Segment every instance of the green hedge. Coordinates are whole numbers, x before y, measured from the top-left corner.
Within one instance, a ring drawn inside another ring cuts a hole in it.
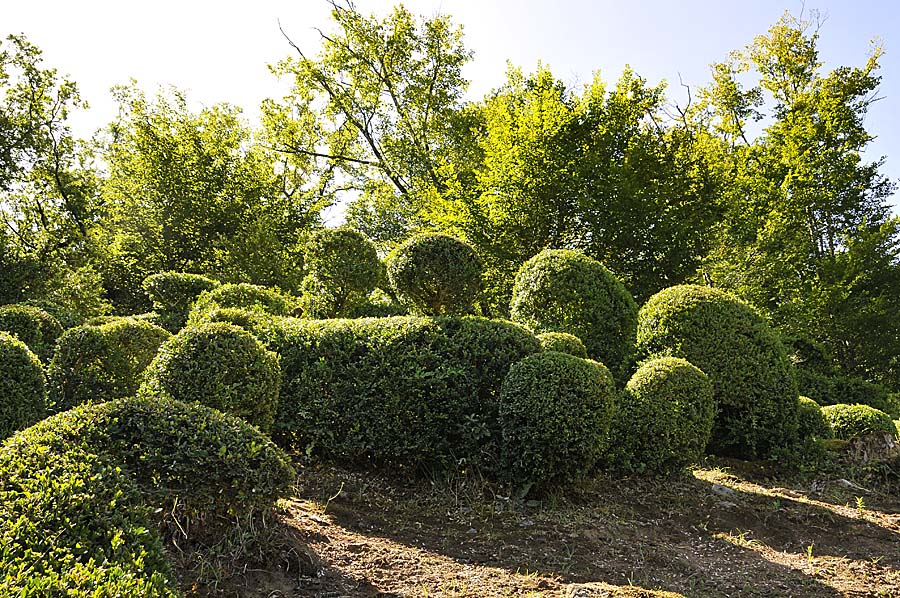
[[[70,329],[61,336],[48,370],[50,405],[52,411],[59,412],[88,401],[100,402],[134,395],[140,385],[142,373],[155,356],[161,344],[171,336],[167,331],[148,322],[129,318],[120,318],[99,326],[86,325]]]
[[[568,250],[545,250],[525,262],[516,275],[510,307],[512,319],[525,325],[537,332],[565,332],[577,336],[586,347],[588,356],[605,364],[617,380],[623,381],[633,359],[637,320],[637,307],[632,296],[615,275],[599,262],[579,252]]]
[[[375,245],[363,234],[350,228],[326,229],[315,232],[306,244],[304,252],[304,262],[307,272],[301,284],[302,293],[300,303],[305,317],[317,318],[347,317],[357,307],[364,303],[377,284],[382,265],[378,257]]]
[[[707,374],[714,386],[718,411],[709,448],[711,453],[744,458],[767,457],[774,449],[791,445],[797,437],[797,389],[791,364],[779,339],[763,318],[745,303],[721,290],[701,286],[683,285],[665,289],[650,298],[640,311],[637,341],[640,354],[644,357],[666,355],[684,358]]]
[[[502,386],[499,412],[503,441],[502,448],[504,477],[518,485],[527,488],[578,480],[586,476],[603,453],[608,432],[616,387],[610,373],[602,364],[563,353],[546,351],[531,355],[513,364]]]
[[[805,396],[798,397],[798,438],[801,440],[808,438],[813,438],[828,439],[832,437],[833,433],[830,425],[820,405],[813,400]]]
[[[536,337],[541,344],[542,350],[566,353],[577,357],[584,358],[588,357],[586,348],[580,339],[572,334],[557,332],[547,332],[545,333],[537,334]]]
[[[897,437],[898,431],[891,417],[882,411],[866,405],[835,404],[822,407],[821,411],[831,428],[834,438],[845,440],[849,440],[855,437],[878,432],[887,432]]]
[[[796,368],[796,376],[800,393],[813,399],[821,405],[848,404],[865,404],[896,417],[900,417],[900,405],[889,389],[879,384],[866,381],[862,378],[837,374],[824,374],[801,368]]]
[[[163,396],[186,402],[196,402],[242,418],[264,430],[271,428],[277,406],[280,375],[278,356],[268,351],[256,338],[243,328],[224,322],[211,322],[194,327],[185,328],[162,344],[155,358],[146,370],[144,383],[139,392],[141,396]]]
[[[57,340],[64,330],[58,320],[47,312],[37,307],[23,304],[0,305],[0,331],[5,331],[15,335],[22,341],[44,362],[49,361],[52,356]]]
[[[46,415],[46,393],[44,372],[40,361],[27,345],[17,338],[5,332],[0,331],[0,440],[19,430],[34,424]]]
[[[280,316],[289,316],[297,306],[293,299],[276,289],[245,283],[237,284],[224,284],[212,290],[203,292],[196,301],[188,317],[188,324],[197,324],[203,322],[208,313],[219,308],[239,308],[252,311],[258,311]]]
[[[254,428],[240,420],[201,406],[154,398],[125,400],[81,406],[50,418],[8,439],[0,448],[0,596],[178,596],[157,529],[163,517],[175,518],[190,537],[184,543],[215,541],[223,517],[231,519],[271,507],[275,499],[288,493],[295,475],[286,456]]]
[[[168,271],[151,275],[144,279],[142,286],[145,292],[153,303],[153,308],[159,315],[162,327],[174,333],[181,329],[186,323],[188,315],[193,304],[202,293],[220,287],[220,282],[198,274]]]
[[[663,473],[676,470],[701,459],[711,436],[716,409],[713,387],[706,374],[684,359],[665,357],[645,362],[635,373],[618,399],[610,433],[609,461],[612,468],[624,472],[644,472]]]

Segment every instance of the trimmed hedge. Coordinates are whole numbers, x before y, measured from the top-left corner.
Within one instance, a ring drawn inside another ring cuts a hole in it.
[[[357,307],[364,303],[377,284],[382,267],[374,244],[364,234],[349,228],[325,229],[313,233],[304,250],[307,274],[301,283],[302,294],[300,302],[305,317],[315,318],[347,317]]]
[[[588,357],[586,348],[580,339],[572,334],[557,332],[548,332],[535,335],[541,345],[543,351],[554,351],[568,354],[585,359]]]
[[[833,433],[828,420],[822,410],[821,406],[810,398],[801,395],[798,399],[798,438],[801,440],[808,438],[828,439],[833,437]]]
[[[50,403],[50,409],[54,412],[64,411],[87,401],[101,402],[134,395],[140,385],[142,373],[154,358],[161,344],[171,336],[169,332],[148,322],[129,318],[120,318],[99,326],[82,326],[68,330],[60,338],[48,371]]]
[[[277,497],[287,495],[295,476],[287,457],[270,440],[243,421],[201,406],[154,398],[125,400],[81,406],[50,418],[8,439],[0,448],[0,596],[178,596],[157,529],[160,518],[174,516],[191,535],[190,542],[205,541],[205,532],[215,542],[217,522],[271,507]]]
[[[866,381],[862,378],[837,374],[828,375],[797,367],[796,371],[799,393],[812,398],[821,405],[846,404],[865,404],[896,417],[900,416],[900,405],[889,389],[879,384]]]
[[[161,326],[173,333],[181,329],[186,323],[191,307],[202,293],[216,288],[220,286],[220,282],[198,274],[168,271],[148,276],[142,283],[143,289],[152,302],[154,310],[159,314]]]
[[[0,331],[0,440],[19,430],[29,426],[43,418],[46,413],[46,393],[44,373],[40,361],[24,342],[5,332]]]
[[[138,393],[142,396],[160,396],[186,402],[196,402],[242,418],[264,430],[271,428],[277,406],[280,372],[278,356],[268,350],[251,334],[243,328],[223,322],[215,322],[186,328],[162,344],[156,357],[146,370],[144,383]]]
[[[15,335],[22,341],[44,362],[49,361],[52,356],[57,340],[64,330],[58,320],[44,310],[34,306],[21,304],[0,305],[0,331],[5,331]]]
[[[203,292],[196,301],[188,317],[188,325],[202,323],[208,313],[219,308],[238,308],[253,311],[258,311],[274,315],[285,316],[290,315],[296,307],[294,301],[288,296],[275,289],[246,283],[224,284],[212,290]]]
[[[512,319],[525,325],[537,332],[565,332],[577,336],[586,347],[588,356],[605,364],[617,380],[625,382],[625,375],[633,360],[638,308],[630,293],[614,274],[599,262],[579,252],[568,250],[544,250],[524,263],[516,275],[510,307]]]
[[[850,440],[855,437],[873,433],[886,432],[898,437],[898,431],[891,417],[882,411],[866,405],[835,404],[822,407],[821,411],[829,424],[833,433],[833,437],[842,440]]]
[[[387,259],[387,276],[399,302],[407,306],[411,313],[434,316],[445,315],[460,315],[472,312],[474,302],[481,293],[483,265],[475,250],[466,242],[446,234],[430,233],[413,236],[393,250]]]
[[[548,484],[579,480],[588,474],[603,452],[612,413],[615,385],[610,373],[602,364],[559,352],[541,352],[524,358],[512,365],[501,389],[499,414],[503,440],[502,451],[504,476],[527,491],[531,486],[542,487]]]
[[[684,359],[664,357],[646,362],[636,371],[619,397],[611,426],[609,460],[612,467],[619,471],[664,473],[677,470],[701,459],[711,436],[716,408],[712,383],[704,372]]]
[[[791,364],[778,337],[761,316],[745,303],[722,290],[692,285],[683,285],[665,289],[650,298],[640,311],[637,341],[640,354],[644,357],[666,355],[684,358],[707,374],[714,386],[718,410],[709,447],[711,453],[742,458],[767,457],[774,449],[791,445],[797,437],[797,389]]]

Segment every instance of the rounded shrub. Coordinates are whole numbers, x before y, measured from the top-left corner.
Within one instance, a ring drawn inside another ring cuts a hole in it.
[[[832,432],[831,427],[820,405],[808,397],[803,396],[799,396],[798,401],[798,438],[802,440],[806,438],[814,438],[827,439],[832,438]]]
[[[37,356],[19,339],[7,333],[0,331],[0,440],[21,429],[28,427],[43,418],[46,413],[46,392],[43,368]]]
[[[202,324],[195,327],[187,327],[164,343],[146,372],[146,379],[140,390],[140,396],[163,396],[186,402],[196,402],[242,418],[264,430],[271,428],[277,405],[280,380],[280,369],[277,355],[268,351],[250,332],[231,324],[220,322]]]
[[[663,473],[672,471],[701,460],[711,435],[715,413],[715,401],[712,384],[705,373],[684,359],[664,357],[647,361],[635,372],[618,398],[610,434],[609,462],[613,468],[625,472],[644,472]]]
[[[603,452],[612,414],[615,386],[609,371],[600,363],[557,352],[541,352],[522,359],[511,367],[501,389],[499,415],[503,441],[502,460],[506,476],[513,482],[526,488],[581,479],[588,474]]]
[[[301,284],[302,293],[300,302],[304,315],[309,318],[347,317],[357,307],[363,304],[378,282],[381,266],[375,246],[365,235],[350,228],[326,229],[315,232],[306,245],[304,254],[307,273]]]
[[[708,451],[716,454],[745,458],[767,457],[773,449],[791,445],[797,436],[797,390],[791,366],[780,340],[762,317],[745,303],[722,290],[692,285],[683,285],[665,289],[650,298],[640,311],[637,341],[640,354],[644,357],[666,355],[684,358],[708,375],[714,386],[717,406],[717,414]]]
[[[846,404],[865,404],[894,416],[900,415],[900,405],[892,395],[889,389],[879,384],[870,382],[858,377],[842,375],[836,373],[824,374],[802,368],[796,368],[796,375],[799,392],[812,398],[821,405]]]
[[[882,432],[890,433],[896,438],[898,431],[891,417],[884,412],[866,405],[835,404],[822,407],[821,411],[830,426],[834,439],[847,440],[863,435]]]
[[[52,356],[57,340],[64,330],[58,320],[45,311],[37,307],[23,304],[0,305],[0,331],[5,331],[15,335],[29,347],[43,362],[47,362]]]
[[[244,283],[237,284],[224,284],[214,289],[204,292],[199,296],[190,312],[188,319],[188,325],[202,323],[208,313],[217,308],[238,308],[253,311],[258,311],[281,316],[290,315],[296,306],[291,298],[275,289]]]
[[[63,411],[88,401],[99,402],[131,396],[138,390],[143,372],[155,356],[161,344],[171,336],[169,332],[148,322],[129,318],[120,318],[98,326],[82,326],[70,329],[59,338],[53,358],[48,369],[50,408],[53,412]]]
[[[577,336],[585,346],[589,357],[605,364],[617,380],[622,380],[633,359],[637,320],[637,307],[632,296],[615,275],[599,262],[579,252],[568,250],[544,250],[524,263],[516,275],[510,307],[512,319],[531,328],[536,332],[565,332]]]
[[[169,331],[174,333],[181,329],[186,323],[191,306],[202,293],[216,288],[220,286],[220,282],[198,274],[168,271],[151,275],[144,279],[142,286],[145,292],[153,303],[154,311],[159,314],[160,324]]]
[[[554,351],[568,354],[582,358],[588,358],[587,351],[582,341],[577,337],[571,334],[559,332],[547,332],[545,333],[537,334],[536,337],[544,351]]]
[[[427,315],[458,315],[472,312],[473,303],[481,292],[483,265],[475,250],[466,242],[445,234],[431,233],[414,236],[398,246],[387,258],[387,273],[390,284],[400,302],[408,307],[412,313]]]

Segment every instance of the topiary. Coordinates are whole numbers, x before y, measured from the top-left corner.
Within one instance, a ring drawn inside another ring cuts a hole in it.
[[[45,416],[46,408],[46,392],[43,368],[37,356],[19,339],[5,332],[0,331],[0,440],[19,430],[34,424]]]
[[[579,338],[571,334],[559,332],[548,332],[535,335],[541,345],[543,351],[553,351],[570,354],[577,357],[584,358],[588,357],[586,348]]]
[[[510,307],[512,319],[531,328],[536,332],[565,332],[577,336],[585,346],[589,357],[605,363],[616,379],[624,382],[625,374],[633,359],[637,319],[637,307],[632,296],[620,281],[601,263],[579,252],[568,250],[544,250],[524,263],[516,275]]]
[[[52,315],[41,309],[30,305],[20,304],[0,305],[0,331],[5,331],[15,335],[29,347],[43,362],[47,362],[51,358],[57,340],[64,330],[61,325]]]
[[[503,441],[502,460],[506,477],[526,490],[532,486],[544,487],[549,484],[577,480],[587,475],[604,450],[611,417],[615,387],[609,371],[600,363],[557,352],[540,352],[525,358],[513,365],[504,381],[500,394],[499,415]]]
[[[172,332],[177,332],[185,325],[192,305],[202,293],[220,287],[220,282],[198,274],[168,271],[151,275],[144,279],[142,286],[145,292],[153,303],[154,310],[159,314],[161,326]]]
[[[59,339],[55,353],[48,369],[50,408],[53,412],[63,411],[88,401],[101,402],[133,395],[140,386],[142,373],[155,356],[161,344],[171,336],[167,331],[148,322],[129,318],[120,318],[98,326],[82,326],[68,330]]]
[[[358,306],[364,303],[378,282],[381,266],[374,244],[361,233],[350,228],[326,229],[313,233],[304,251],[307,274],[301,284],[302,293],[300,303],[305,316],[311,318],[347,317]]]
[[[806,438],[814,438],[827,439],[832,438],[833,434],[831,427],[820,405],[808,397],[803,396],[799,396],[798,401],[798,438],[802,440]]]
[[[709,448],[712,453],[743,458],[767,457],[776,448],[791,445],[797,436],[797,392],[791,365],[778,338],[762,317],[745,303],[722,290],[692,285],[683,285],[665,289],[650,298],[640,310],[637,343],[641,356],[670,355],[686,359],[708,375],[714,386],[718,411]]]
[[[277,406],[280,381],[280,369],[277,355],[269,351],[248,331],[228,323],[220,322],[185,328],[162,345],[156,357],[147,369],[145,381],[138,393],[142,396],[164,396],[186,402],[196,402],[240,417],[266,431],[271,427]]]
[[[842,440],[850,440],[855,437],[874,433],[885,432],[897,437],[898,431],[892,419],[888,414],[867,405],[859,405],[837,404],[822,407],[821,411],[830,426],[833,433],[833,437]]]
[[[426,315],[458,315],[471,313],[473,302],[477,299],[482,287],[482,262],[473,248],[468,243],[448,235],[432,233],[414,236],[398,246],[387,258],[387,273],[390,284],[399,302],[407,306],[411,313]]]
[[[285,316],[290,315],[296,307],[294,301],[288,296],[275,289],[244,283],[237,284],[224,284],[212,290],[203,292],[196,301],[188,317],[187,325],[195,325],[203,322],[207,314],[216,308],[239,308],[247,310],[264,312],[274,315]]]
[[[618,399],[610,432],[609,462],[614,469],[626,472],[645,472],[663,473],[676,470],[701,459],[711,435],[715,414],[715,401],[712,384],[705,373],[684,359],[664,357],[645,362],[633,375]]]
[[[354,318],[373,317],[387,317],[409,315],[409,310],[397,302],[389,295],[378,287],[368,296],[366,301],[354,308],[348,317]]]
[[[812,398],[821,405],[846,404],[865,404],[894,416],[900,415],[900,406],[888,388],[882,385],[870,382],[858,377],[842,375],[838,373],[824,374],[804,368],[796,368],[796,374],[799,392]]]

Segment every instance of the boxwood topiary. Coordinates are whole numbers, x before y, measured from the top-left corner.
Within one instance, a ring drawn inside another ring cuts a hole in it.
[[[701,459],[711,435],[715,413],[715,401],[712,384],[705,373],[684,359],[664,357],[647,361],[635,372],[618,398],[610,434],[609,462],[614,469],[625,472],[643,472],[664,473],[676,470]]]
[[[873,433],[886,432],[896,437],[898,432],[893,420],[888,414],[867,405],[860,405],[837,404],[822,407],[821,411],[831,428],[834,438],[842,440],[849,440],[855,437]]]
[[[604,450],[612,412],[615,387],[611,374],[602,364],[559,352],[541,352],[527,357],[512,365],[501,389],[499,414],[503,441],[502,460],[506,477],[517,485],[527,488],[581,479],[588,474]]]
[[[833,435],[831,427],[820,405],[808,397],[800,396],[798,399],[798,439],[813,438],[830,439]]]
[[[47,362],[51,358],[57,340],[64,330],[61,325],[52,315],[37,307],[21,304],[0,305],[0,331],[5,331],[15,335],[29,347],[43,362]]]
[[[220,287],[220,282],[198,274],[168,271],[151,275],[144,279],[142,286],[145,292],[153,303],[154,310],[159,314],[161,326],[172,332],[177,332],[185,325],[190,309],[201,293]]]
[[[475,251],[468,243],[446,234],[430,233],[414,236],[399,246],[387,257],[387,273],[390,284],[400,302],[408,307],[412,313],[427,315],[457,315],[469,313],[482,288],[483,264]]]
[[[797,391],[791,365],[778,338],[762,317],[745,303],[722,290],[692,285],[683,285],[665,289],[650,298],[640,311],[637,341],[641,356],[668,355],[685,358],[708,375],[714,386],[718,411],[709,448],[712,453],[743,458],[767,457],[776,448],[791,445],[797,436]]]
[[[305,248],[304,254],[307,273],[301,284],[302,294],[300,301],[304,316],[311,318],[347,317],[355,308],[364,303],[377,284],[382,267],[374,244],[361,233],[350,228],[329,229],[325,228],[312,235]]]
[[[559,332],[548,332],[535,335],[541,345],[543,351],[553,351],[570,354],[582,358],[588,358],[586,347],[579,338],[571,334]]]
[[[823,374],[803,368],[795,368],[799,392],[812,398],[821,405],[846,404],[865,404],[894,416],[900,416],[900,405],[892,395],[889,389],[882,385],[870,382],[858,377],[842,375],[837,373]]]
[[[536,332],[565,332],[577,336],[586,347],[588,356],[605,364],[617,380],[624,382],[624,376],[633,359],[637,320],[637,307],[632,296],[615,275],[599,262],[579,252],[568,250],[545,250],[525,262],[516,275],[510,307],[512,319],[531,328]]]
[[[209,312],[219,308],[238,308],[254,311],[259,311],[275,315],[286,316],[291,314],[296,307],[295,302],[288,296],[275,289],[244,283],[237,284],[224,284],[212,290],[203,292],[198,298],[190,312],[188,319],[188,325],[202,323]]]
[[[185,328],[162,345],[156,357],[147,369],[145,381],[140,390],[140,396],[166,396],[180,401],[197,402],[240,417],[266,431],[271,427],[277,406],[280,375],[278,356],[268,351],[254,336],[244,329],[224,322],[216,322]]]
[[[140,386],[141,374],[153,359],[162,343],[172,335],[166,331],[148,322],[129,318],[120,318],[99,326],[82,326],[68,330],[60,338],[48,371],[50,408],[54,412],[64,411],[87,401],[101,402],[133,395]]]
[[[19,339],[5,332],[0,331],[0,441],[19,429],[30,426],[44,417],[46,413],[46,392],[43,368],[37,356]]]

